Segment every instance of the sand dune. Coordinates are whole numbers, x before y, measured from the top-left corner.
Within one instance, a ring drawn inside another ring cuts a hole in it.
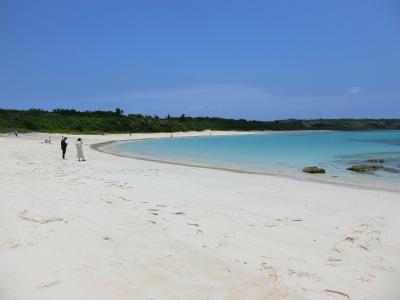
[[[400,299],[400,217],[400,194],[382,190],[370,190],[263,175],[243,174],[145,161],[115,156],[90,149],[88,144],[129,138],[125,135],[84,136],[86,163],[75,160],[75,148],[71,139],[66,161],[62,161],[58,135],[53,135],[53,145],[40,143],[45,135],[33,134],[19,137],[7,136],[0,137],[0,300],[91,299],[368,299],[393,300]],[[166,135],[133,135],[132,139]]]

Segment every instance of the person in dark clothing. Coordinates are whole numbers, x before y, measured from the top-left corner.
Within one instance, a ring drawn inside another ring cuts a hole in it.
[[[65,159],[65,155],[67,148],[68,143],[67,142],[67,137],[63,137],[61,141],[61,142],[62,158]]]

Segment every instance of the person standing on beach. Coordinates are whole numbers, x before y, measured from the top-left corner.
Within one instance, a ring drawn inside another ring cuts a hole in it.
[[[67,137],[63,137],[61,141],[61,142],[62,158],[65,159],[65,156],[67,148],[68,143],[67,142]]]
[[[79,160],[80,162],[82,158],[82,161],[86,161],[83,154],[83,142],[81,138],[78,138],[76,144],[75,143],[77,151],[77,156]]]

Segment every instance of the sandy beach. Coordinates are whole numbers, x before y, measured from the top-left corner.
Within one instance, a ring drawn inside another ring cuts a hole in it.
[[[326,299],[400,300],[400,193],[376,189],[365,189],[265,175],[247,174],[146,161],[107,154],[90,148],[89,144],[129,139],[128,135],[83,136],[86,162],[77,162],[74,137],[70,136],[66,160],[61,160],[60,135],[52,134],[53,144],[41,143],[48,134],[0,136],[0,300],[129,299]],[[133,134],[131,138],[152,138],[169,136],[169,134]],[[179,135],[209,134],[204,132],[174,134]]]

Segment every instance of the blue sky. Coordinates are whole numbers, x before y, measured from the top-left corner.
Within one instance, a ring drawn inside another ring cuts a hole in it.
[[[51,109],[59,107],[85,110],[122,108],[129,113],[187,115],[198,116],[203,115],[266,120],[288,118],[351,117],[400,117],[400,1],[343,0],[331,1],[310,0],[298,1],[220,1],[196,0],[168,1],[111,1],[1,0],[0,5],[0,108],[36,108]]]

